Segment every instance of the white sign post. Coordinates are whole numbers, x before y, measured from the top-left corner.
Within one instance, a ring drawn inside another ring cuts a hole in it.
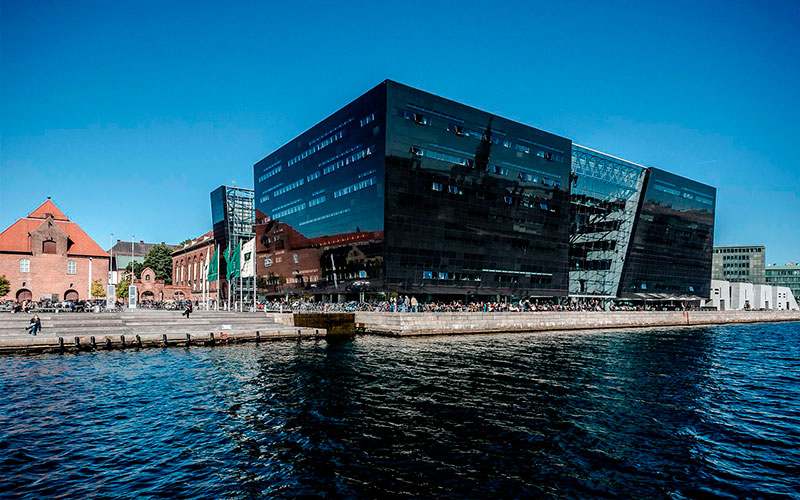
[[[128,289],[128,293],[129,309],[136,309],[137,305],[137,287],[133,285],[131,285]]]

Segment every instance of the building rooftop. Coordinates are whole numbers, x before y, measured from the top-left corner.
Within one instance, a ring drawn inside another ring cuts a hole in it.
[[[0,252],[19,253],[31,253],[30,242],[30,233],[43,224],[49,219],[68,235],[70,243],[66,255],[74,255],[104,257],[109,257],[107,253],[75,223],[70,220],[49,198],[26,217],[18,220],[0,234]]]

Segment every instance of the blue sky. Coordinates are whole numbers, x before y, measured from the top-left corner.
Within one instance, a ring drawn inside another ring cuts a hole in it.
[[[200,235],[210,228],[209,191],[222,184],[253,187],[252,164],[387,77],[572,139],[578,143],[650,166],[662,168],[718,187],[715,244],[765,244],[768,262],[800,261],[800,175],[795,144],[800,134],[800,39],[797,35],[800,2],[413,2],[234,2],[73,2],[0,0],[0,225],[3,229],[50,197],[105,248],[112,232],[115,238],[173,242]]]

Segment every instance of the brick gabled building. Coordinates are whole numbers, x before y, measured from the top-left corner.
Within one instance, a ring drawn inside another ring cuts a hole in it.
[[[48,198],[44,203],[26,217],[18,220],[0,234],[0,275],[5,275],[11,285],[9,293],[0,299],[29,300],[37,301],[42,299],[63,300],[83,300],[91,298],[92,281],[101,280],[104,291],[107,285],[110,256],[76,224],[72,221]]]
[[[185,298],[190,299],[196,303],[200,303],[203,299],[203,282],[211,304],[215,303],[219,300],[227,299],[226,288],[226,282],[224,274],[220,271],[220,281],[208,281],[206,272],[204,270],[208,260],[213,258],[216,243],[213,230],[193,239],[187,244],[178,248],[172,252],[173,285],[189,291]],[[217,289],[218,283],[223,293],[218,296]]]

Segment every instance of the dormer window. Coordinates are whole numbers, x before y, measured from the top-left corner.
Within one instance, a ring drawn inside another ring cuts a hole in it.
[[[56,242],[52,240],[42,241],[42,253],[45,254],[56,254]]]

